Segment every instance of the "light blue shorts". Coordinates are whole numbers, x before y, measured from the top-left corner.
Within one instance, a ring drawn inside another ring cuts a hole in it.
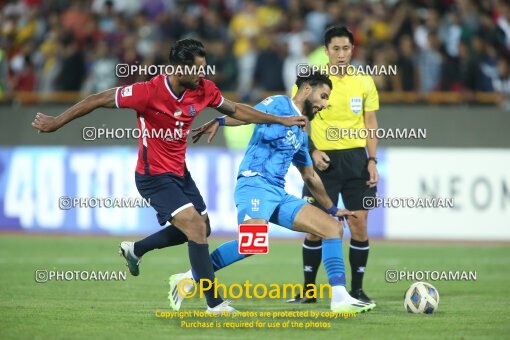
[[[240,177],[237,182],[234,195],[236,205],[238,214],[238,225],[249,219],[262,219],[289,229],[291,229],[295,218],[298,212],[307,201],[286,193],[284,189],[270,183],[264,178],[260,176],[254,176],[252,177]]]

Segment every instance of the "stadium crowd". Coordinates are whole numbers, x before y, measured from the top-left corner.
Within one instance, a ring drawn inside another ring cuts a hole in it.
[[[322,0],[208,0],[190,1],[168,0],[86,0],[82,1],[60,0],[0,0],[0,94],[19,91],[39,91],[45,93],[57,91],[80,91],[84,94],[97,92],[118,85],[146,79],[151,75],[115,76],[116,64],[166,65],[168,51],[174,41],[188,37],[198,38],[205,43],[208,53],[208,63],[215,66],[216,74],[210,77],[224,91],[236,91],[248,101],[260,91],[288,91],[295,80],[297,63],[324,63],[322,34],[327,26],[334,24],[347,25],[355,34],[354,64],[381,65],[397,65],[398,76],[374,76],[379,91],[415,91],[421,93],[436,91],[494,91],[510,94],[510,2],[503,0],[411,0],[407,1],[349,0],[330,1]]]

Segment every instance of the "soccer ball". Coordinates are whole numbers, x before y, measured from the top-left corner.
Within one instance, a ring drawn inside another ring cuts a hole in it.
[[[407,290],[404,295],[404,307],[408,312],[413,313],[430,314],[437,310],[439,302],[439,294],[436,288],[430,284],[425,282],[416,282],[411,285]]]

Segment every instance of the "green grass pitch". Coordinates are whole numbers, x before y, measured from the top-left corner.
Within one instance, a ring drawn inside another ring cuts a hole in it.
[[[272,339],[311,339],[322,338],[341,339],[450,338],[455,339],[508,338],[510,331],[510,247],[506,245],[449,244],[372,242],[368,267],[365,279],[365,289],[378,303],[377,309],[355,318],[330,321],[332,328],[307,330],[298,328],[274,329],[197,329],[181,328],[179,320],[156,318],[155,311],[170,311],[166,300],[168,274],[185,271],[189,267],[186,245],[152,252],[146,255],[141,264],[141,275],[137,277],[128,276],[126,281],[80,281],[35,283],[36,269],[67,270],[121,271],[125,269],[123,259],[117,255],[118,243],[123,239],[115,237],[39,236],[2,234],[0,238],[0,339],[117,339]],[[251,283],[301,283],[301,240],[286,241],[270,240],[270,254],[252,257],[219,271],[216,276],[225,284],[242,283],[249,279]],[[403,308],[403,294],[412,281],[393,283],[384,282],[386,269],[429,270],[458,270],[477,271],[477,281],[439,281],[431,282],[439,291],[441,299],[438,311],[432,315],[416,315],[405,312]],[[274,311],[297,310],[327,311],[330,303],[326,298],[314,305],[287,305],[281,300],[262,300],[241,298],[235,300],[235,307],[242,311]],[[182,311],[204,310],[205,302],[195,298],[183,302]],[[321,266],[317,282],[326,283],[324,271]],[[223,240],[212,239],[211,250]],[[275,321],[270,319],[259,319],[264,322]],[[348,255],[346,245],[343,254]],[[284,318],[280,321],[297,319]],[[347,276],[350,270],[347,263]]]

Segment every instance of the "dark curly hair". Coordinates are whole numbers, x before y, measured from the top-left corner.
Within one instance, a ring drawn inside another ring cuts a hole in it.
[[[295,84],[297,85],[298,89],[304,84],[306,83],[313,87],[317,86],[318,85],[326,84],[331,90],[333,87],[332,83],[328,76],[317,71],[316,72],[312,72],[309,76],[298,76]]]
[[[202,42],[194,39],[183,39],[176,42],[174,46],[170,49],[169,58],[170,65],[193,65],[195,57],[206,57],[206,52]]]

